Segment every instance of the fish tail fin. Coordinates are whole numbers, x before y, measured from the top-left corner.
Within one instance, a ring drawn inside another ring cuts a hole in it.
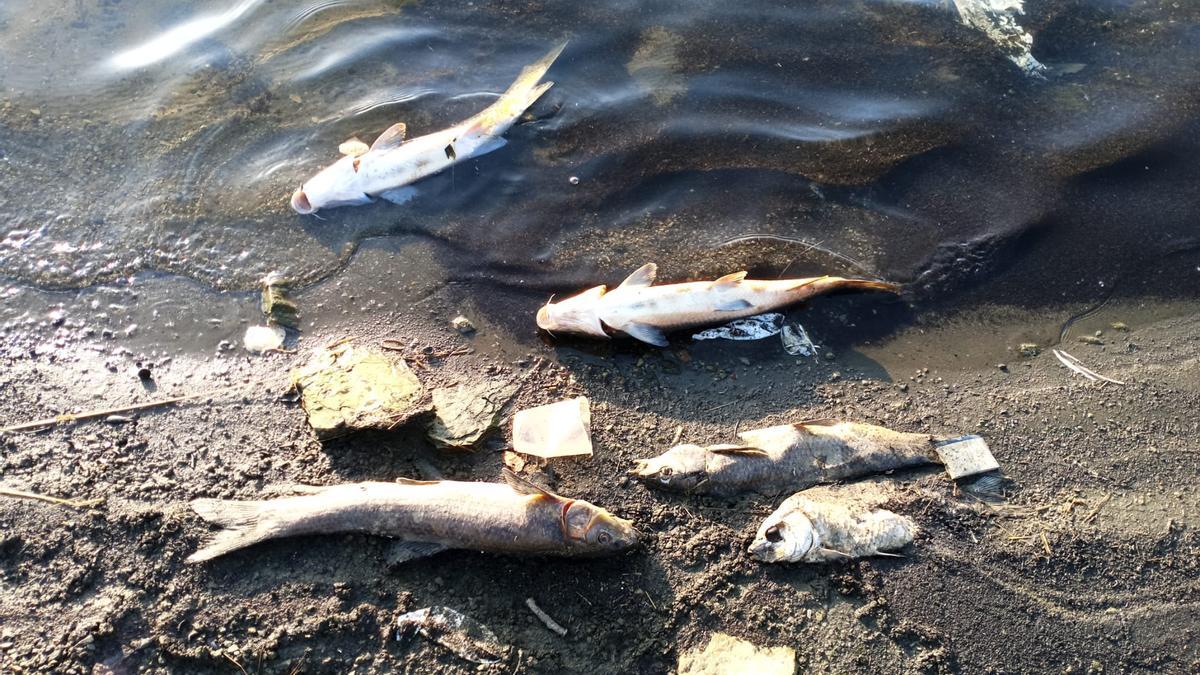
[[[269,529],[260,526],[265,502],[255,501],[237,501],[214,499],[198,499],[191,502],[192,509],[203,519],[224,528],[215,533],[204,545],[185,560],[189,563],[197,563],[209,560],[264,540],[271,536]]]
[[[853,279],[830,276],[796,280],[796,284],[787,290],[800,292],[804,298],[835,291],[850,290],[866,291],[871,290],[883,291],[899,294],[903,289],[900,285],[882,281],[863,279]]]
[[[474,126],[478,127],[485,133],[500,133],[548,90],[555,83],[551,82],[539,82],[564,49],[568,42],[563,41],[538,61],[524,68],[513,83],[498,100],[481,113]]]

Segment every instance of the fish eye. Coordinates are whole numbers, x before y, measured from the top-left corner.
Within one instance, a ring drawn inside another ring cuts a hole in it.
[[[668,466],[663,466],[659,471],[659,475],[660,481],[664,483],[668,483],[673,475],[674,472],[672,468]]]
[[[606,531],[601,531],[597,536],[597,542],[602,545],[607,545],[611,543],[613,538],[611,534]]]
[[[773,543],[777,543],[783,540],[783,537],[781,533],[781,527],[778,525],[773,525],[765,531],[764,535],[767,540]]]

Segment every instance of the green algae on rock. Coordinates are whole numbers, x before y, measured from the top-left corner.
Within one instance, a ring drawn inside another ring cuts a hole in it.
[[[424,386],[402,360],[395,361],[378,351],[341,343],[318,351],[307,364],[292,371],[291,380],[301,393],[301,400],[310,425],[319,438],[326,439],[365,429],[392,429],[427,411]]]

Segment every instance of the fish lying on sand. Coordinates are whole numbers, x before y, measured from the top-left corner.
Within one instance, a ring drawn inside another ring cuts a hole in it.
[[[917,530],[913,520],[879,507],[902,500],[905,496],[899,488],[878,482],[864,482],[841,486],[826,486],[808,489],[791,496],[763,521],[749,549],[751,556],[763,562],[801,562],[816,563],[878,555],[886,555],[911,543]]]
[[[303,495],[260,501],[195,500],[190,505],[203,519],[226,528],[217,532],[210,542],[187,558],[188,562],[202,562],[265,540],[302,535],[356,532],[399,538],[390,559],[394,564],[455,548],[493,552],[572,556],[597,556],[617,553],[637,545],[640,537],[631,523],[585,501],[558,496],[505,470],[505,483],[399,480],[395,483],[365,482],[322,487],[302,486]]]
[[[938,463],[938,443],[946,442],[929,434],[899,432],[873,425],[845,421],[815,420],[742,432],[739,436],[741,443],[704,446],[689,444],[677,445],[657,457],[637,460],[637,467],[631,472],[649,486],[680,492],[728,496],[751,491],[767,494],[776,494],[803,489],[815,485],[907,467]]]
[[[468,119],[445,130],[406,141],[406,124],[398,123],[385,130],[370,147],[356,138],[342,143],[339,150],[344,156],[309,179],[292,196],[291,205],[299,214],[311,214],[321,209],[370,203],[381,197],[398,205],[407,202],[417,193],[409,184],[440,171],[459,161],[496,150],[506,144],[502,136],[515,122],[519,116],[552,86],[553,82],[539,82],[565,47],[565,42],[557,46],[539,61],[525,68],[505,93],[489,107]]]
[[[821,294],[836,290],[879,290],[897,293],[900,289],[897,285],[878,281],[825,276],[812,278],[775,280],[746,280],[746,272],[732,273],[716,280],[653,286],[657,269],[655,264],[648,263],[633,273],[617,288],[611,291],[601,285],[564,300],[548,303],[537,312],[537,325],[546,331],[577,333],[598,337],[611,337],[613,332],[624,333],[643,342],[662,347],[668,344],[665,333],[674,330],[730,321],[759,314]]]

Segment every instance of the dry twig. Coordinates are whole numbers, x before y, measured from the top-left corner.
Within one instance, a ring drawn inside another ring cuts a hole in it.
[[[526,599],[526,605],[542,622],[547,628],[563,637],[567,636],[568,630],[559,624],[538,606],[532,597]]]
[[[68,499],[58,498],[10,488],[0,487],[0,496],[5,496],[17,498],[33,500],[67,507],[77,509],[91,508],[103,503],[104,499],[100,498],[84,500]]]

